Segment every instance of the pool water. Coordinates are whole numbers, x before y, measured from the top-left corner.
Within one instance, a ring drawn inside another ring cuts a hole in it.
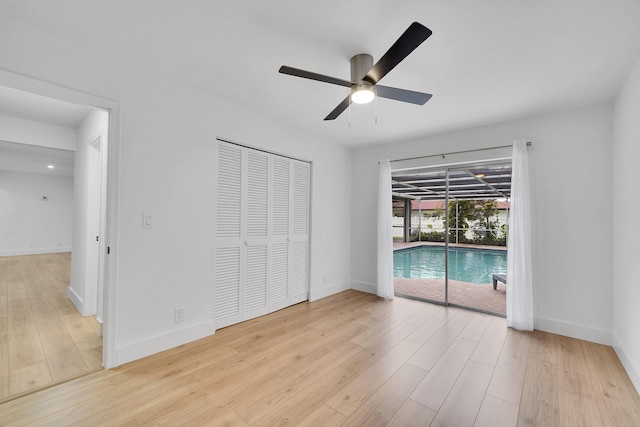
[[[498,250],[449,247],[449,279],[471,283],[480,284],[492,283],[492,274],[506,274],[506,260],[507,252]],[[445,279],[445,246],[421,246],[394,251],[394,277],[421,279]]]

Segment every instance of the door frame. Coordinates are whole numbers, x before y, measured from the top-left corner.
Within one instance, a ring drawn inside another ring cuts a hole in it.
[[[116,352],[117,318],[116,318],[118,263],[117,249],[118,245],[118,196],[120,135],[121,119],[121,110],[120,103],[106,98],[0,69],[0,85],[14,89],[68,102],[104,110],[109,113],[109,141],[105,155],[108,166],[108,170],[103,173],[107,182],[102,185],[106,192],[102,197],[105,204],[101,213],[104,219],[105,236],[104,243],[105,251],[104,258],[99,261],[104,267],[101,271],[101,279],[104,284],[103,295],[104,307],[103,340],[103,368],[108,369],[117,366]]]

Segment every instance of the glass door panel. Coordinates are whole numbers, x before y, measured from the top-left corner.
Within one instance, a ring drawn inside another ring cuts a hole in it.
[[[441,169],[436,171],[422,172],[415,176],[405,174],[397,179],[394,185],[394,192],[405,195],[409,207],[408,220],[408,240],[401,248],[396,242],[394,249],[394,285],[396,295],[444,304],[446,303],[446,290],[445,286],[446,274],[446,253],[444,244],[446,231],[445,216],[445,190],[446,170]],[[425,193],[423,189],[428,187],[429,191]]]
[[[510,189],[511,163],[489,164],[448,169],[447,191],[448,195],[448,226],[447,265],[448,303],[450,304],[503,315],[506,314],[505,303],[506,245]]]

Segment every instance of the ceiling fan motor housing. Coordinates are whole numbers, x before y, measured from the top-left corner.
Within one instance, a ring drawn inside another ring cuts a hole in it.
[[[373,66],[373,57],[368,54],[357,54],[352,57],[350,61],[351,67],[351,82],[356,83],[354,84],[365,83],[363,79],[369,71]]]

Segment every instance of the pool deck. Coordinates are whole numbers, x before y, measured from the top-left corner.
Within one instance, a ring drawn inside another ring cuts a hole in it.
[[[457,281],[449,279],[449,302],[455,304],[500,314],[506,314],[506,286],[502,283],[498,283],[497,290],[493,290],[491,280],[489,283],[480,285]],[[444,302],[444,280],[430,279],[416,279],[394,278],[395,294],[436,301]],[[422,242],[398,243],[394,242],[394,250],[425,245],[438,245],[442,247],[442,243]],[[477,245],[450,244],[449,246],[481,248],[507,251],[505,247],[501,247]]]
[[[419,242],[393,242],[393,250],[401,249],[420,246],[444,246],[444,242]],[[460,244],[450,243],[449,246],[454,247],[471,248],[497,250],[505,251],[508,249],[504,246],[477,245],[471,244]]]

